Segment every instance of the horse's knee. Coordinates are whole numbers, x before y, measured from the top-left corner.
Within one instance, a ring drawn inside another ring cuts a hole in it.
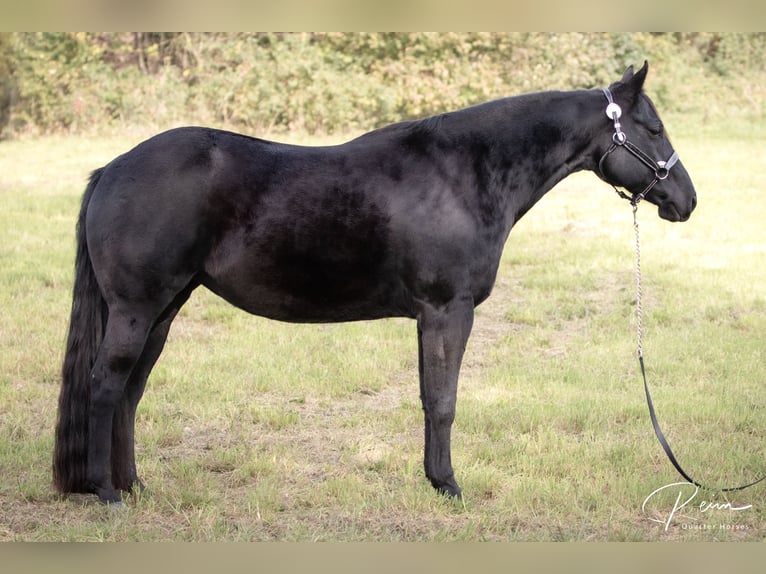
[[[456,409],[454,403],[450,401],[441,402],[441,401],[429,406],[426,410],[426,415],[429,422],[435,431],[443,430],[451,428],[455,418]]]

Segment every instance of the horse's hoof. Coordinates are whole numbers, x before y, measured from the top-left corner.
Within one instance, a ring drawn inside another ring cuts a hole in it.
[[[139,479],[136,479],[130,483],[130,486],[126,487],[121,487],[120,490],[125,493],[135,495],[140,495],[147,491],[147,489],[143,482]]]
[[[95,493],[98,497],[101,504],[107,505],[122,504],[122,500],[120,495],[113,489],[96,489]]]
[[[449,498],[453,498],[457,500],[462,500],[462,490],[458,487],[437,487],[437,492],[442,495],[446,496]]]
[[[442,495],[459,500],[462,500],[462,493],[461,489],[453,479],[449,481],[441,484],[436,483],[432,483],[437,492]]]

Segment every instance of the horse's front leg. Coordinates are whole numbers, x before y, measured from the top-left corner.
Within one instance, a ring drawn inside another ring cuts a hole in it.
[[[473,323],[474,305],[471,297],[453,299],[448,305],[437,306],[427,303],[422,304],[417,315],[419,351],[419,366],[421,397],[425,420],[425,450],[424,463],[426,475],[440,493],[460,497],[462,492],[455,480],[451,460],[450,445],[451,427],[455,417],[458,377],[464,351]]]

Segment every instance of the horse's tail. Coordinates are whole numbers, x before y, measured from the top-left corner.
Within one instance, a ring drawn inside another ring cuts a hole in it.
[[[53,463],[53,479],[55,487],[61,492],[88,492],[88,487],[86,479],[91,371],[103,337],[107,316],[107,308],[95,276],[86,239],[86,216],[89,203],[103,171],[102,168],[93,172],[84,193],[77,225],[77,245],[72,306],[65,354],[62,371],[62,380],[59,399]]]

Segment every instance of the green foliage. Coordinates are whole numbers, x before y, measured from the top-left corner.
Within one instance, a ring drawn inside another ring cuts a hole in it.
[[[704,33],[449,33],[440,33],[19,33],[0,35],[0,128],[4,120],[12,133],[90,132],[129,127],[158,129],[184,123],[206,124],[249,132],[326,134],[362,131],[404,119],[420,117],[508,95],[535,90],[585,88],[610,84],[630,64],[641,65],[646,58],[652,65],[651,93],[665,113],[763,116],[766,34]]]
[[[720,33],[713,35],[707,46],[706,55],[715,70],[724,76],[762,72],[766,70],[766,33],[760,33],[747,35],[732,33]]]

